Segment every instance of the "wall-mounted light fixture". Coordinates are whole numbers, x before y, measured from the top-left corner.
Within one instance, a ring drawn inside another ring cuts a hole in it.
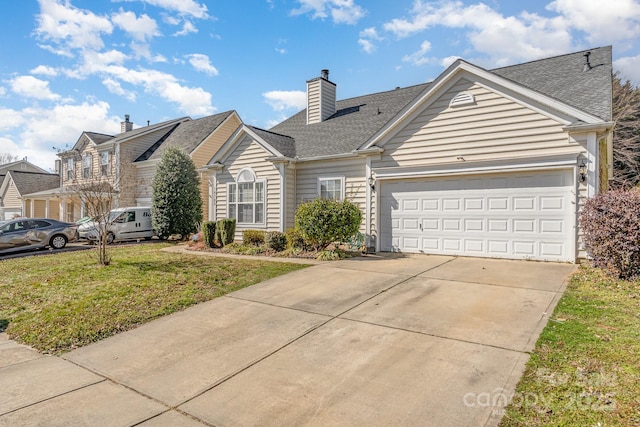
[[[582,183],[586,182],[587,176],[587,166],[584,160],[584,158],[581,162],[578,167],[579,171],[579,182]]]
[[[369,178],[368,181],[369,185],[372,190],[375,191],[375,179],[372,174]]]

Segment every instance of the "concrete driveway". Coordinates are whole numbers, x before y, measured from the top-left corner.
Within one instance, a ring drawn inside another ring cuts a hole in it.
[[[382,425],[481,426],[498,424],[505,399],[514,389],[537,338],[564,289],[564,282],[575,265],[435,256],[403,256],[385,255],[322,264],[277,278],[191,308],[57,358],[41,355],[0,337],[0,417],[0,425],[141,425],[145,426],[246,425]]]

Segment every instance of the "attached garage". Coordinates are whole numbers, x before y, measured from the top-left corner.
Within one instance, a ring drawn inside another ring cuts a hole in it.
[[[575,258],[575,193],[572,169],[473,175],[463,175],[422,179],[385,180],[381,182],[380,195],[380,249],[384,251],[394,251],[436,254],[573,262]]]

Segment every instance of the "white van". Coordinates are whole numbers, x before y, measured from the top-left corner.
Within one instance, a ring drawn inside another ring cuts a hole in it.
[[[153,230],[151,218],[151,207],[126,207],[112,210],[109,216],[109,232],[107,236],[108,245],[114,241],[124,240],[149,239],[156,235],[155,231]],[[90,222],[81,225],[78,230],[81,238],[93,241],[98,240],[99,234],[95,222]]]

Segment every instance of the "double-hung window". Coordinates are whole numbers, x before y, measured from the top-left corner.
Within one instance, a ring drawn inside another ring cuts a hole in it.
[[[85,179],[89,179],[91,175],[91,170],[92,156],[89,154],[85,154],[82,160],[82,164],[83,178]]]
[[[75,163],[73,158],[69,158],[68,160],[67,158],[67,180],[72,180],[75,178],[74,171],[74,163]]]
[[[265,223],[265,190],[266,184],[265,180],[257,180],[255,175],[251,169],[244,169],[237,174],[236,182],[228,184],[228,214],[229,218],[235,218],[238,224],[256,224],[261,225]]]
[[[344,199],[344,177],[319,177],[318,180],[318,195],[320,198],[340,201]]]
[[[100,166],[101,176],[104,177],[108,176],[109,172],[109,153],[105,151],[100,153]]]

